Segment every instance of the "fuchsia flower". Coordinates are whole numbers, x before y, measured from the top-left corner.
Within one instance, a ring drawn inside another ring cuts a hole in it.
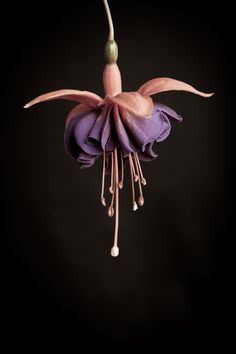
[[[187,91],[205,97],[209,97],[213,94],[207,94],[199,91],[184,82],[168,78],[155,78],[145,83],[136,92],[122,92],[121,75],[117,65],[118,49],[114,37],[114,31],[109,8],[106,0],[104,1],[110,27],[110,35],[105,50],[106,65],[103,74],[103,82],[105,94],[104,99],[92,92],[65,89],[47,93],[36,98],[25,105],[25,109],[40,102],[58,99],[72,100],[78,103],[70,112],[66,120],[65,135],[65,148],[70,155],[79,161],[82,168],[92,166],[97,158],[101,156],[103,161],[102,176],[101,202],[104,207],[108,204],[105,198],[105,175],[110,174],[109,190],[111,198],[108,208],[108,214],[111,218],[115,214],[115,226],[114,243],[110,254],[115,257],[119,255],[118,240],[119,208],[119,189],[123,189],[124,167],[124,160],[128,162],[130,171],[132,195],[132,210],[144,205],[144,200],[142,188],[147,184],[143,174],[140,161],[148,161],[153,159],[157,156],[152,149],[155,142],[161,142],[169,135],[172,122],[181,122],[182,118],[170,108],[160,103],[154,103],[151,96],[160,92],[174,90]],[[136,182],[139,194],[137,206],[135,188]]]

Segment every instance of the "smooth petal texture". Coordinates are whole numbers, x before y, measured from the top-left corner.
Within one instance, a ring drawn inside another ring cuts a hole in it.
[[[160,135],[156,140],[158,142],[160,142],[166,139],[170,133],[171,127],[170,123],[178,122],[182,122],[182,117],[169,107],[165,105],[160,103],[156,103],[155,106],[157,112],[159,112],[162,117],[163,121],[163,125],[161,134]]]
[[[130,114],[125,116],[122,115],[122,121],[125,128],[125,131],[129,138],[129,147],[127,150],[127,144],[123,143],[127,141],[127,137],[123,138],[124,133],[119,136],[119,132],[121,125],[117,126],[118,133],[119,139],[121,146],[122,151],[125,156],[131,151],[138,152],[143,152],[147,151],[150,159],[155,157],[155,155],[150,149],[153,144],[149,144],[155,141],[162,141],[167,138],[170,132],[171,128],[171,122],[176,121],[181,121],[182,119],[178,114],[166,106],[155,102],[151,116],[149,119],[142,118],[138,118]]]
[[[67,127],[70,122],[73,118],[77,117],[79,113],[81,113],[91,110],[91,108],[83,104],[78,104],[80,105],[76,105],[69,113],[66,119],[66,121],[65,126]]]
[[[78,157],[77,159],[79,163],[80,161],[80,168],[88,168],[94,165],[96,158],[96,157],[86,153],[82,151],[83,152],[80,152]]]
[[[66,127],[65,136],[65,144],[67,152],[79,161],[82,167],[89,167],[93,165],[97,157],[103,154],[104,150],[108,154],[113,151],[116,147],[120,149],[124,158],[125,158],[132,152],[138,153],[141,160],[150,161],[158,155],[152,150],[155,141],[161,142],[168,137],[171,129],[171,123],[174,121],[181,121],[181,117],[171,109],[163,104],[155,103],[151,114],[150,118],[138,117],[126,111],[116,104],[107,108],[107,106],[94,110],[80,112],[83,107],[77,106],[71,113],[71,117]],[[109,165],[106,170],[109,172]]]
[[[157,157],[158,156],[153,150],[153,146],[155,142],[154,141],[152,142],[147,144],[145,149],[142,153],[142,151],[138,152],[138,156],[141,161],[151,161]]]
[[[107,97],[105,98],[105,102],[117,104],[117,105],[138,117],[147,117],[151,114],[153,106],[153,102],[151,98],[147,96],[139,94],[138,92],[123,92],[113,97]]]
[[[121,113],[120,115],[119,109],[117,105],[115,105],[114,110],[114,115],[115,127],[117,134],[118,139],[120,148],[124,157],[127,157],[128,155],[131,151],[136,152],[137,152],[139,148],[137,144],[135,144],[135,141],[130,133],[129,129],[126,128],[124,122],[124,118]]]
[[[174,79],[168,78],[157,78],[149,81],[142,85],[138,90],[139,93],[143,95],[151,95],[166,91],[176,90],[179,91],[185,91],[189,92],[205,97],[209,97],[213,95],[213,93],[204,93],[195,89],[195,88],[188,84]]]
[[[77,160],[81,152],[91,155],[93,158],[97,156],[101,153],[101,147],[91,146],[87,144],[87,140],[88,134],[94,124],[99,116],[101,112],[100,110],[92,110],[80,113],[72,119],[70,121],[65,130],[64,140],[66,151]]]
[[[38,103],[46,101],[60,99],[69,100],[82,103],[92,108],[98,107],[96,106],[103,101],[103,99],[97,95],[91,92],[87,91],[82,91],[66,89],[62,89],[62,90],[55,91],[41,95],[37,97],[36,98],[25,105],[24,108],[28,108]]]
[[[85,152],[91,155],[96,156],[102,154],[102,150],[100,142],[96,143],[89,140],[90,132],[99,120],[99,119],[102,115],[101,111],[97,110],[93,111],[90,111],[84,114],[83,115],[79,120],[75,127],[74,132],[74,136],[77,143],[80,148]]]
[[[64,140],[66,149],[69,154],[80,162],[82,168],[85,167],[89,167],[93,165],[97,157],[101,155],[105,149],[109,154],[118,144],[116,131],[114,128],[114,122],[111,118],[111,113],[112,107],[103,110],[99,109],[82,112],[80,112],[76,115],[72,114],[77,110],[71,112],[72,115],[67,125],[66,126]],[[81,109],[77,107],[79,111]]]
[[[71,119],[69,124],[66,127],[64,137],[64,142],[65,148],[68,154],[74,158],[77,159],[81,150],[76,141],[74,135],[74,131],[75,127],[78,123],[80,119],[83,115],[84,114],[80,113],[72,119]]]

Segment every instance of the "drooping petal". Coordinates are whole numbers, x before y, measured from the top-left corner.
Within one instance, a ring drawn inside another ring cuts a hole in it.
[[[92,127],[95,123],[101,112],[100,110],[89,110],[91,111],[81,112],[72,119],[70,121],[66,127],[64,137],[65,147],[68,153],[73,157],[77,159],[81,151],[94,156],[98,156],[101,152],[101,148],[100,144],[97,146],[93,145],[89,145],[87,142],[88,134]]]
[[[117,105],[115,105],[113,110],[114,114],[115,128],[116,130],[120,148],[124,157],[128,156],[130,152],[137,152],[139,148],[139,147],[135,142],[134,138],[131,131],[126,127],[122,119],[122,115],[120,114],[119,109]],[[147,120],[144,118],[143,118],[143,119]]]
[[[72,110],[68,117],[69,121],[65,130],[65,147],[68,153],[79,161],[81,168],[85,167],[89,167],[93,165],[97,157],[103,154],[104,150],[108,153],[112,152],[119,144],[115,127],[114,118],[112,112],[113,107],[105,107],[94,110],[85,111],[79,112],[83,107],[77,106],[74,110]],[[78,115],[75,115],[76,111]]]
[[[83,91],[67,89],[63,89],[61,90],[55,91],[41,95],[37,97],[25,105],[24,108],[28,108],[38,103],[46,101],[60,99],[69,100],[82,103],[92,108],[98,107],[96,106],[103,101],[103,99],[97,95],[91,92],[87,91]]]
[[[67,127],[71,120],[79,115],[79,113],[81,113],[91,110],[91,108],[83,104],[78,104],[80,105],[76,105],[69,113],[66,119],[65,127],[67,128]]]
[[[112,151],[115,147],[114,145],[110,146],[109,142],[111,139],[110,140],[112,126],[111,119],[111,115],[112,107],[110,107],[107,113],[107,118],[106,116],[105,120],[101,133],[101,143],[103,150],[110,151]]]
[[[88,168],[94,165],[96,158],[96,156],[93,156],[82,151],[79,155],[77,159],[80,164],[80,168],[82,169],[84,168]]]
[[[163,104],[159,102],[155,102],[157,103],[154,103],[155,108],[159,111],[161,111],[165,113],[168,117],[170,120],[180,122],[183,120],[181,115],[180,115],[171,108],[170,107]]]
[[[123,92],[113,97],[107,96],[105,99],[106,102],[110,102],[116,104],[131,113],[138,117],[146,117],[150,116],[153,107],[153,103],[152,99],[148,96],[141,94],[137,92]]]
[[[91,130],[96,123],[99,119],[102,114],[103,113],[99,110],[94,110],[83,114],[83,115],[79,120],[74,129],[74,135],[76,142],[81,149],[88,154],[95,156],[102,154],[102,150],[100,142],[90,141],[89,140],[89,134]]]
[[[169,107],[159,102],[155,104],[156,111],[157,110],[161,115],[163,120],[163,124],[162,131],[158,138],[155,140],[158,142],[160,142],[166,139],[170,133],[171,127],[170,123],[171,123],[175,122],[173,121],[180,122],[182,121],[182,117]]]
[[[142,85],[138,90],[139,93],[143,95],[151,95],[166,91],[176,90],[179,91],[185,91],[189,92],[205,97],[209,97],[213,95],[213,93],[204,93],[195,89],[195,88],[188,84],[174,79],[168,78],[157,78],[149,81]]]
[[[149,143],[145,146],[145,150],[144,151],[140,151],[138,152],[138,156],[141,161],[151,161],[157,157],[158,156],[153,150],[153,146],[155,142],[154,141]]]
[[[103,127],[106,119],[107,113],[107,109],[103,110],[92,125],[87,135],[86,142],[86,143],[90,145],[99,144],[101,147],[102,131]]]
[[[82,113],[81,113],[74,117],[73,118],[75,119],[71,119],[68,125],[66,125],[64,136],[64,142],[65,148],[68,154],[74,158],[76,158],[77,159],[79,154],[81,150],[76,141],[74,135],[74,131],[75,127],[78,123],[81,117],[82,117]]]
[[[125,117],[122,113],[122,120],[123,122],[130,141],[137,147],[137,151],[144,152],[148,144],[155,141],[163,141],[169,135],[171,128],[170,120],[178,118],[180,119],[178,115],[172,110],[168,110],[168,107],[158,103],[155,103],[150,119],[140,118],[135,117],[131,114],[125,115]]]
[[[105,150],[107,152],[112,152],[118,145],[117,133],[115,129],[115,125],[113,113],[113,107],[110,107],[107,112],[105,117],[104,118],[105,122],[102,128],[101,133],[101,143],[103,150]]]

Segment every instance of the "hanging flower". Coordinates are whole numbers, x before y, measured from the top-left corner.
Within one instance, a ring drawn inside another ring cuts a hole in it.
[[[101,156],[103,162],[102,175],[101,202],[104,207],[108,204],[105,198],[105,177],[109,173],[109,191],[111,196],[108,208],[108,214],[111,218],[115,213],[115,224],[114,243],[110,254],[115,257],[119,255],[118,240],[119,208],[119,189],[123,189],[124,169],[124,161],[128,161],[131,179],[132,201],[132,209],[136,210],[140,206],[144,206],[143,187],[147,184],[143,174],[140,161],[149,161],[158,157],[152,149],[155,142],[160,142],[167,138],[170,132],[172,122],[182,122],[182,117],[170,108],[160,103],[154,103],[151,96],[160,92],[173,90],[190,92],[205,97],[209,97],[213,94],[207,94],[199,91],[188,84],[174,79],[166,78],[155,78],[145,83],[136,92],[122,92],[121,75],[116,63],[118,56],[118,48],[114,38],[114,31],[110,11],[106,0],[104,2],[107,13],[110,29],[110,34],[105,50],[106,65],[103,74],[103,82],[105,94],[104,99],[92,92],[66,89],[47,93],[36,98],[25,105],[25,109],[40,102],[58,99],[70,100],[79,103],[70,112],[67,118],[64,137],[66,150],[71,156],[79,161],[81,168],[91,167],[97,158]],[[136,200],[135,186],[137,182],[139,198]]]

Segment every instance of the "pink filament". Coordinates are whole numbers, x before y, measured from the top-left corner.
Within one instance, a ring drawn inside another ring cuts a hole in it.
[[[138,180],[138,175],[135,170],[135,167],[133,161],[131,154],[129,154],[131,157],[132,158],[129,158],[130,165],[132,169],[134,180],[136,183]]]
[[[113,177],[114,165],[114,157],[112,152],[111,155],[111,177],[109,190],[112,195],[114,192],[113,188],[114,184],[114,177],[113,179],[114,175]]]
[[[119,182],[119,188],[121,189],[123,188],[124,174],[124,165],[122,152],[120,150],[120,154],[121,168],[121,180]]]
[[[115,174],[114,157],[114,153],[112,153],[111,156],[111,184],[109,188],[109,190],[112,195],[111,201],[110,205],[108,209],[108,216],[111,217],[114,215],[114,208],[113,208],[115,193],[115,187],[114,189],[115,181]]]
[[[140,195],[138,200],[139,206],[143,206],[144,202],[144,200],[142,190],[141,178],[139,166],[137,161],[137,157],[133,152],[133,157],[136,168],[138,175],[138,179],[139,191]]]
[[[134,168],[132,159],[131,154],[128,155],[129,159],[130,172],[131,180],[132,194],[132,198],[133,210],[136,210],[137,208],[137,204],[135,200],[135,195],[134,178]]]
[[[146,179],[144,177],[141,166],[138,156],[138,154],[136,153],[134,153],[135,160],[136,160],[138,165],[141,178],[141,181],[143,185],[146,185]]]
[[[102,175],[102,181],[101,196],[101,202],[103,206],[106,206],[106,203],[104,195],[105,178],[105,165],[106,159],[105,152],[104,150],[103,156],[103,160]]]

